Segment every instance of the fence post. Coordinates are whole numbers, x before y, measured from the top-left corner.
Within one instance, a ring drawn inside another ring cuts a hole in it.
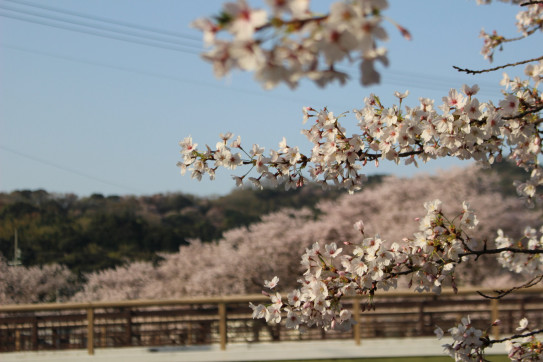
[[[17,351],[17,352],[21,350],[21,333],[20,329],[17,329],[15,332],[15,351]]]
[[[32,322],[32,350],[37,351],[38,349],[38,326],[38,317],[34,316]]]
[[[107,347],[107,328],[104,324],[104,326],[101,326],[99,330],[99,335],[95,337],[97,341],[96,345],[103,348],[103,347]]]
[[[91,307],[87,309],[87,348],[89,356],[94,354],[94,309]]]
[[[424,306],[425,302],[423,301],[421,301],[419,307],[419,316],[418,327],[419,331],[418,331],[420,335],[424,335],[425,324],[424,321]]]
[[[222,302],[218,304],[219,319],[219,323],[220,345],[220,349],[225,351],[226,347],[226,343],[227,339],[226,332],[226,303]]]
[[[129,309],[127,312],[127,316],[126,337],[126,345],[128,346],[132,346],[132,310]]]
[[[493,323],[497,320],[499,319],[499,308],[498,299],[491,299],[491,323]],[[499,339],[500,333],[500,329],[499,325],[493,325],[492,328],[492,335],[493,335],[495,339]]]
[[[353,329],[355,343],[356,345],[360,345],[361,344],[360,327],[360,305],[359,307],[360,302],[358,298],[354,298],[353,301],[353,317],[355,321],[354,330]]]

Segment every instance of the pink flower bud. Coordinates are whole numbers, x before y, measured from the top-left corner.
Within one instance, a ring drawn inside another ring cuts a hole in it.
[[[362,220],[357,221],[354,225],[354,228],[360,232],[362,234],[364,234],[364,224]]]
[[[412,37],[409,31],[405,28],[399,25],[397,25],[398,29],[402,35],[405,39],[410,40],[412,39]]]

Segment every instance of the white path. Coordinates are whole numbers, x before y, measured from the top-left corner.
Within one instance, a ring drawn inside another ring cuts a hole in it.
[[[228,344],[226,351],[221,351],[218,345],[185,347],[130,348],[102,349],[96,349],[94,356],[89,356],[85,350],[79,350],[52,352],[34,352],[0,353],[0,362],[61,362],[76,361],[109,362],[204,362],[227,361],[256,361],[298,359],[387,357],[434,356],[444,355],[441,345],[448,341],[440,341],[435,338],[388,338],[386,339],[372,339],[364,340],[359,347],[352,340],[344,341],[316,341],[245,344]],[[497,346],[490,352],[496,354],[505,354],[503,346]]]

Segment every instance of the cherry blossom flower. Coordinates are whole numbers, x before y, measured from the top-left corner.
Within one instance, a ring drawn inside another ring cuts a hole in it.
[[[272,289],[276,287],[279,281],[279,278],[276,276],[274,276],[271,281],[265,281],[264,286],[267,288]]]

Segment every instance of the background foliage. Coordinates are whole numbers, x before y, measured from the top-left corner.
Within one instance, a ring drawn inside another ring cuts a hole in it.
[[[309,186],[297,190],[267,189],[262,190],[238,189],[225,196],[213,198],[199,198],[181,193],[146,196],[105,196],[96,194],[82,199],[70,194],[58,195],[41,190],[0,194],[0,249],[4,257],[0,257],[0,303],[48,302],[58,300],[116,300],[146,298],[172,298],[194,295],[259,293],[263,279],[278,275],[284,288],[294,287],[300,270],[299,255],[315,241],[356,240],[358,233],[351,225],[363,218],[368,233],[380,232],[383,239],[393,242],[416,230],[418,223],[413,220],[424,210],[420,200],[439,196],[454,212],[461,208],[458,200],[470,199],[482,223],[476,238],[493,240],[496,227],[514,234],[519,223],[541,220],[542,209],[528,210],[516,196],[510,181],[515,168],[503,163],[496,172],[473,167],[448,171],[435,176],[417,176],[410,180],[386,176],[372,176],[365,190],[349,197],[339,190],[323,191],[320,186]],[[497,267],[494,260],[490,259],[484,263],[466,263],[458,270],[464,284],[479,285],[487,283],[514,281],[510,274]],[[17,227],[22,266],[10,266],[13,257],[14,229]],[[454,191],[443,196],[443,185]],[[502,270],[502,273],[489,273],[488,270]]]

